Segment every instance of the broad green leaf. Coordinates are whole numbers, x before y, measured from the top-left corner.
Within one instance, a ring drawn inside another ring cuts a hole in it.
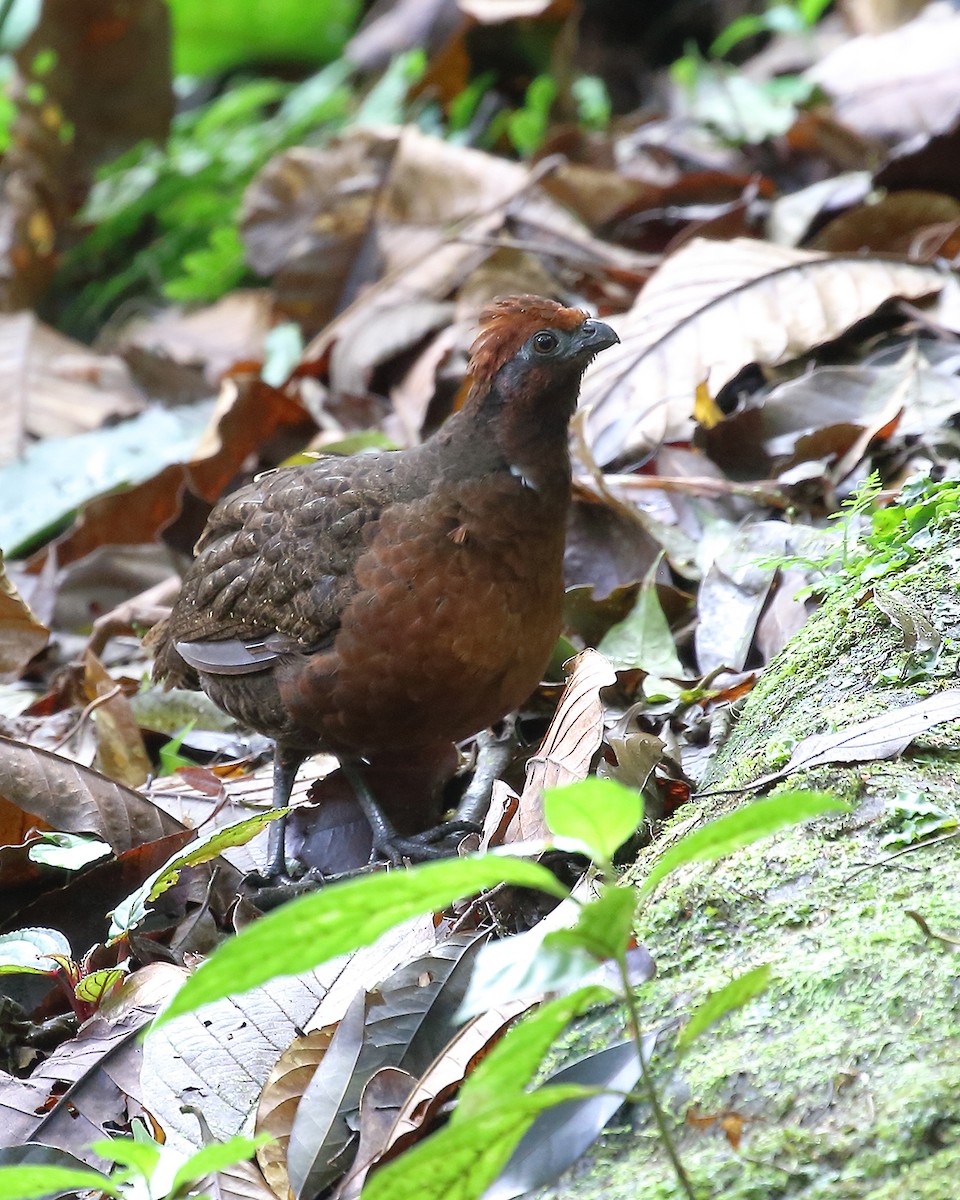
[[[613,780],[591,777],[564,787],[545,791],[544,810],[547,825],[556,836],[579,842],[593,860],[602,863],[610,861],[618,848],[635,832],[643,817],[643,801],[638,793]]]
[[[438,862],[344,882],[300,898],[245,928],[240,934],[223,944],[184,984],[157,1020],[157,1025],[219,999],[257,987],[273,977],[303,973],[328,960],[374,942],[386,930],[414,916],[444,908],[455,900],[502,883],[535,888],[562,899],[568,892],[545,867],[520,859],[497,856],[479,856]]]
[[[498,1105],[483,1109],[467,1122],[456,1123],[452,1120],[439,1132],[425,1139],[378,1170],[364,1185],[363,1200],[477,1200],[497,1177],[525,1132],[539,1113],[555,1105],[594,1094],[596,1089],[568,1085],[540,1089],[531,1093],[522,1092],[505,1099]]]
[[[159,1164],[162,1154],[161,1146],[153,1141],[136,1140],[130,1137],[104,1138],[93,1143],[90,1148],[98,1156],[112,1163],[130,1168],[147,1179],[151,1177]]]
[[[609,629],[596,648],[618,669],[642,669],[657,678],[683,678],[686,673],[678,657],[674,638],[659,600],[656,584],[656,576],[662,554],[651,566],[644,578],[634,606],[626,618]]]
[[[322,62],[336,57],[352,31],[359,7],[358,0],[318,0],[306,6],[301,0],[272,0],[268,5],[259,0],[206,0],[201,5],[192,0],[169,0],[174,34],[174,66],[177,73],[196,75],[214,74],[251,62]]]
[[[583,905],[576,924],[569,928],[555,930],[545,938],[544,946],[551,949],[580,946],[595,959],[603,960],[617,958],[625,951],[632,933],[637,899],[632,887],[603,885],[597,897]]]
[[[211,1174],[252,1158],[258,1148],[274,1140],[268,1135],[261,1135],[254,1138],[235,1136],[223,1142],[215,1142],[205,1146],[190,1157],[177,1171],[169,1190],[170,1194],[174,1194],[180,1189]]]
[[[849,805],[829,793],[809,791],[794,791],[750,803],[685,836],[660,856],[639,889],[639,896],[647,896],[664,877],[681,865],[695,861],[713,861],[783,828],[826,813],[849,811]]]
[[[106,1176],[93,1170],[72,1169],[63,1167],[35,1165],[0,1167],[0,1200],[27,1200],[87,1189],[105,1192],[112,1196],[119,1197],[123,1194]]]
[[[50,959],[51,955],[71,956],[71,948],[68,940],[57,930],[39,927],[31,927],[0,935],[0,975],[23,973],[52,974],[56,969],[56,964]]]
[[[270,809],[231,825],[219,827],[190,843],[149,876],[142,884],[113,910],[108,940],[113,941],[134,929],[147,916],[147,905],[177,883],[182,868],[202,864],[216,857],[225,849],[245,844],[260,833],[265,826],[286,813],[288,809]]]
[[[451,1118],[450,1125],[471,1124],[482,1113],[509,1103],[526,1088],[539,1068],[547,1052],[570,1022],[592,1005],[609,1001],[613,995],[609,989],[601,986],[589,986],[547,1003],[512,1027],[490,1053],[469,1076],[461,1088],[458,1104]]]
[[[731,1011],[746,1004],[764,991],[769,984],[771,969],[769,965],[763,965],[739,976],[719,990],[711,994],[693,1013],[677,1040],[677,1049],[686,1050],[696,1037],[712,1024]]]

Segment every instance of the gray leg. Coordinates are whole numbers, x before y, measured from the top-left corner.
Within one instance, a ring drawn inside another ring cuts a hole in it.
[[[296,775],[306,755],[301,752],[282,745],[278,743],[275,750],[273,774],[273,808],[283,808],[288,805]],[[268,879],[274,879],[286,875],[285,840],[286,819],[284,815],[269,825],[268,840],[267,867],[266,873]]]

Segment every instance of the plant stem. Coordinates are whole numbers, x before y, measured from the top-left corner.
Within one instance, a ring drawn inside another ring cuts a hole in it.
[[[643,1044],[635,998],[631,988],[625,956],[621,953],[617,958],[617,964],[622,984],[630,1031],[637,1049],[643,1082],[659,1134],[675,1172],[680,1185],[688,1200],[698,1200],[680,1158],[668,1127],[665,1115],[660,1105],[654,1082],[643,1052]]]

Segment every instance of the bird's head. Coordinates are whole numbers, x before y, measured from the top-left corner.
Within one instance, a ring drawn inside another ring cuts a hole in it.
[[[619,338],[610,326],[594,318],[581,309],[565,307],[556,302],[533,295],[519,295],[499,299],[481,312],[479,333],[471,349],[469,372],[471,397],[497,388],[502,391],[549,390],[558,383],[573,380],[577,385],[586,367],[596,354],[618,342]]]
[[[501,298],[480,313],[480,330],[472,346],[469,369],[470,385],[464,407],[473,409],[480,419],[494,423],[496,437],[510,461],[530,453],[534,444],[553,438],[566,444],[566,426],[576,406],[582,374],[595,355],[620,341],[613,328],[580,309],[567,307],[533,294]]]

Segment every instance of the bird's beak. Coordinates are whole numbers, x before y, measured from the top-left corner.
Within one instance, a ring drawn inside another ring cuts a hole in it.
[[[583,322],[580,328],[578,336],[579,349],[592,355],[619,343],[620,339],[615,331],[608,324],[592,318]]]

